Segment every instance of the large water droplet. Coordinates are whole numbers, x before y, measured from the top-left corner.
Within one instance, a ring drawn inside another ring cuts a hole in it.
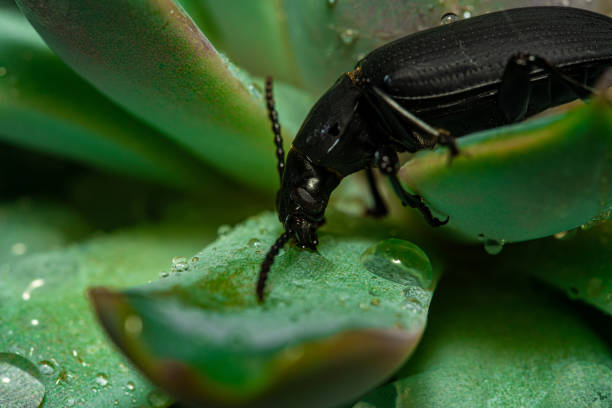
[[[25,358],[13,353],[0,353],[0,407],[7,408],[34,408],[39,407],[43,400],[45,395],[45,387],[41,380],[41,375],[37,367],[31,362]]]
[[[440,22],[441,25],[449,24],[459,20],[459,16],[457,14],[450,12],[445,14],[444,14],[441,19]]]
[[[418,247],[410,242],[394,238],[383,241],[376,244],[369,248],[361,255],[360,259],[364,266],[372,273],[388,280],[408,286],[419,286],[423,288],[428,288],[432,283],[433,277],[432,266],[426,254]]]
[[[504,239],[497,240],[493,239],[485,239],[484,242],[484,248],[487,253],[491,255],[495,255],[500,254],[502,250],[505,243]]]

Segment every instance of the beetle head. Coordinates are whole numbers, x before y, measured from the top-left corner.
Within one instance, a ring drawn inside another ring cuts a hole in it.
[[[325,222],[324,215],[330,194],[340,181],[340,176],[323,167],[315,165],[294,148],[288,153],[283,181],[277,196],[277,207],[279,218],[285,229],[293,234],[299,247],[304,248],[316,249],[318,242],[316,230]]]

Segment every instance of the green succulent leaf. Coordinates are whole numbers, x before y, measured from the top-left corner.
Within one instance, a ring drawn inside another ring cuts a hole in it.
[[[10,225],[9,235],[29,245],[30,251],[0,262],[0,369],[4,377],[9,376],[13,383],[4,383],[0,395],[0,405],[4,407],[7,398],[15,397],[16,406],[24,406],[23,387],[45,396],[43,407],[62,407],[77,406],[98,407],[142,405],[160,407],[165,405],[153,401],[169,401],[168,397],[154,388],[109,345],[90,310],[85,293],[86,288],[93,285],[107,285],[127,287],[158,278],[160,271],[170,267],[172,257],[181,254],[192,253],[215,235],[213,227],[202,224],[167,223],[154,227],[139,227],[91,239],[80,244],[63,249],[55,249],[68,225],[55,225],[56,221],[66,217],[51,206],[41,204],[31,220],[39,220],[45,214],[50,215],[46,231],[42,224],[36,229],[23,220],[24,210],[17,205],[2,206],[3,226]],[[25,367],[29,365],[35,366],[32,375]]]
[[[220,55],[181,7],[170,0],[125,1],[121,0],[102,1],[88,0],[83,1],[61,0],[52,3],[38,0],[18,0],[18,4],[30,22],[54,51],[68,64],[105,94],[132,113],[159,129],[206,161],[231,176],[269,190],[274,188],[276,179],[271,130],[266,114],[260,87],[250,82],[247,74],[231,64],[224,56]],[[302,112],[308,107],[296,107]]]
[[[579,299],[612,315],[612,222],[605,221],[595,225],[587,225],[583,228],[558,234],[553,238],[544,239],[531,243],[514,245],[505,250],[497,260],[496,269],[511,272],[519,271],[535,276],[565,292],[573,299]]]
[[[612,357],[608,346],[567,303],[527,283],[498,276],[495,280],[472,274],[471,279],[459,278],[441,282],[431,307],[428,329],[417,352],[396,376],[400,379],[371,393],[353,407],[360,408],[420,407],[424,408],[449,407],[557,407],[561,408],[608,407],[612,397]]]
[[[289,248],[278,256],[270,277],[265,304],[257,304],[255,296],[255,278],[266,251],[279,233],[279,223],[271,213],[248,220],[225,234],[191,260],[175,265],[175,273],[150,285],[121,292],[100,288],[92,290],[90,294],[101,322],[115,342],[154,382],[183,400],[201,406],[305,406],[330,406],[350,399],[383,381],[409,356],[424,330],[427,309],[437,278],[427,257],[418,247],[406,241],[394,239],[377,243],[372,234],[353,235],[322,234],[318,254]]]
[[[417,155],[415,159],[405,164],[400,171],[400,176],[410,189],[423,196],[434,209],[441,213],[451,215],[447,228],[472,241],[481,240],[500,242],[515,242],[543,237],[580,226],[608,211],[612,204],[612,108],[607,101],[597,100],[564,116],[537,120],[467,136],[457,140],[463,154],[448,164],[448,152],[444,149]]]
[[[76,75],[57,57],[51,52],[21,14],[11,10],[0,10],[0,138],[27,147],[64,156],[104,168],[178,186],[193,186],[209,176],[210,171],[204,168],[191,154],[187,153],[158,132],[129,115],[107,99]]]

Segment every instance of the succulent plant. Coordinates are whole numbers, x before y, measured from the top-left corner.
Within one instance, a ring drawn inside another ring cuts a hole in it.
[[[204,406],[221,407],[607,407],[612,405],[612,223],[612,95],[603,88],[600,97],[526,122],[461,138],[458,145],[465,154],[448,166],[444,149],[412,156],[400,170],[404,184],[424,197],[438,213],[452,215],[448,226],[434,231],[407,209],[395,207],[385,221],[361,216],[368,204],[365,184],[355,174],[334,194],[316,254],[288,246],[279,254],[270,277],[270,291],[264,305],[257,304],[253,289],[259,265],[281,228],[272,210],[277,181],[273,143],[262,94],[262,76],[274,75],[278,110],[287,144],[319,94],[368,51],[399,36],[436,25],[450,11],[464,18],[494,10],[534,4],[565,4],[612,14],[609,1],[539,1],[353,0],[223,2],[208,0],[0,0],[0,368],[0,407]]]

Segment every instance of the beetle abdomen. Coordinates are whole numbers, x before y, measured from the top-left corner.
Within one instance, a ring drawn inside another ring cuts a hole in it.
[[[359,64],[365,77],[370,78],[371,82],[382,86],[395,98],[410,100],[437,98],[489,87],[499,83],[505,66],[512,55],[519,52],[531,53],[543,57],[555,66],[567,69],[574,65],[592,62],[601,64],[601,60],[612,60],[612,18],[581,9],[558,7],[531,7],[498,12],[476,17],[416,33],[397,40],[375,50],[363,59]]]

